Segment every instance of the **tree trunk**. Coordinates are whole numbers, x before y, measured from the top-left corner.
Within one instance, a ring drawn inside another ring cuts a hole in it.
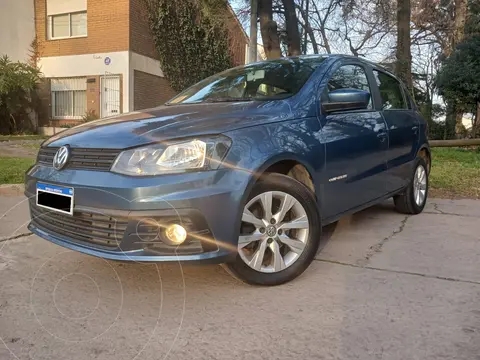
[[[304,18],[305,25],[303,33],[303,37],[302,54],[306,54],[308,50],[308,35],[309,35],[307,30],[309,27],[309,17],[307,16],[306,19]],[[306,0],[306,4],[305,11],[307,15],[309,13],[309,4],[310,0]],[[303,3],[302,1],[301,9],[302,9]]]
[[[454,140],[433,140],[429,141],[431,147],[451,147],[470,146],[476,146],[480,145],[480,139],[456,139]]]
[[[251,63],[257,61],[257,39],[258,25],[257,21],[258,17],[257,13],[258,13],[258,0],[250,0],[251,7],[250,26],[250,38],[249,51],[248,62]]]
[[[455,0],[455,18],[454,25],[455,23],[454,34],[454,44],[455,46],[462,42],[464,38],[464,34],[467,15],[467,0]]]
[[[308,14],[309,0],[307,0],[307,7],[305,11],[301,8],[299,8],[301,16],[302,16],[304,24],[305,29],[305,33],[310,39],[312,46],[314,54],[318,54],[319,53],[318,44],[315,37],[315,34],[312,29],[310,25],[309,18],[306,14]],[[308,44],[305,44],[305,53],[307,52],[307,48]]]
[[[457,112],[455,115],[455,133],[457,137],[457,138],[461,138],[464,126],[463,125],[463,112]]]
[[[308,33],[311,41],[314,54],[319,54],[318,44],[317,43],[314,32],[313,31],[309,25],[309,31]]]
[[[402,79],[411,93],[413,88],[411,69],[411,39],[410,30],[411,8],[410,0],[397,0],[397,37],[396,60],[397,60],[396,69],[397,76]]]
[[[312,1],[312,5],[315,13],[317,17],[316,23],[319,28],[315,30],[320,32],[323,44],[322,47],[324,47],[326,52],[331,55],[331,49],[329,43],[328,37],[326,33],[326,25],[327,19],[331,13],[333,7],[337,0],[330,0],[328,4],[327,12],[328,13],[324,14],[323,9],[319,11],[316,1]]]
[[[427,121],[429,128],[431,128],[433,123],[433,116],[432,112],[433,106],[433,99],[431,96],[430,90],[428,86],[427,87],[427,94],[426,109],[425,113],[427,120]]]
[[[455,11],[454,32],[453,37],[454,47],[463,41],[464,37],[465,26],[467,14],[467,0],[455,0]],[[458,112],[460,113],[456,113],[455,130],[457,137],[461,134],[463,127],[462,125],[463,113]]]
[[[280,47],[280,42],[277,30],[277,23],[273,19],[272,0],[258,0],[258,12],[260,23],[261,34],[265,52],[267,59],[271,59],[280,58],[282,55]]]
[[[325,30],[324,26],[322,24],[322,28],[320,30],[321,35],[325,49],[325,50],[327,54],[331,54],[331,49],[329,43],[328,37]]]
[[[472,134],[473,138],[476,138],[477,131],[477,127],[479,123],[480,119],[480,101],[479,103],[478,101],[477,106],[476,114],[472,115],[474,116],[474,120],[472,124]]]
[[[451,103],[448,103],[446,109],[446,118],[445,122],[444,139],[446,140],[450,139],[455,138],[455,126],[456,108],[455,104]]]
[[[287,37],[288,52],[287,56],[296,56],[301,54],[300,41],[300,36],[297,16],[295,6],[294,0],[282,0],[284,6],[285,12],[285,17]]]

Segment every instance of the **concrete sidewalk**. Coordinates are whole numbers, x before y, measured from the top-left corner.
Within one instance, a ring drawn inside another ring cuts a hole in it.
[[[274,288],[252,287],[236,281],[219,266],[142,265],[111,262],[69,251],[29,234],[26,225],[28,218],[27,205],[23,197],[1,197],[0,215],[11,209],[0,221],[0,355],[0,359],[80,359],[226,359],[237,358],[260,359],[393,359],[397,360],[457,359],[480,360],[480,200],[430,200],[424,213],[417,216],[406,216],[395,212],[389,202],[344,219],[324,229],[323,248],[310,268],[296,281]]]

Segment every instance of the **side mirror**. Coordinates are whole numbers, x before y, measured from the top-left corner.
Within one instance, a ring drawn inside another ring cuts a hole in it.
[[[367,109],[370,99],[370,93],[367,91],[355,89],[341,89],[332,91],[328,94],[329,100],[328,102],[323,102],[322,105],[323,110],[327,113],[330,113],[338,111],[359,110]]]

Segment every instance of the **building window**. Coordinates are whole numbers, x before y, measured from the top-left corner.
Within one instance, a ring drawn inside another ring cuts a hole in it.
[[[52,15],[48,16],[48,39],[57,39],[77,37],[83,37],[87,36],[87,11],[82,11],[84,12],[79,12],[63,14]]]
[[[86,91],[86,78],[65,78],[61,79],[51,79],[52,105],[52,118],[57,119],[81,119],[85,114],[87,110]]]

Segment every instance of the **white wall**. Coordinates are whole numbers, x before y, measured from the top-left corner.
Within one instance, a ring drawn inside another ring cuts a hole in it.
[[[47,0],[47,15],[51,15],[58,14],[75,12],[87,10],[87,0]],[[1,2],[6,0],[0,0]]]
[[[28,60],[30,47],[31,43],[34,39],[35,35],[34,10],[34,0],[0,0],[0,55],[7,55],[14,61],[24,61]]]
[[[129,66],[130,58],[128,50],[120,52],[104,53],[78,55],[47,57],[42,57],[38,63],[44,76],[48,78],[55,77],[71,77],[95,75],[105,75],[105,73],[118,74],[122,74],[123,78],[123,113],[130,112],[130,70]],[[109,65],[105,65],[105,57],[109,57],[111,61]]]
[[[130,60],[131,70],[137,70],[154,75],[161,77],[164,77],[163,71],[161,70],[161,66],[159,61],[136,53],[134,52],[130,52],[131,55]]]
[[[133,109],[134,107],[134,70],[140,71],[160,77],[164,77],[164,75],[159,61],[136,53],[134,52],[130,52],[130,104],[130,108]]]
[[[134,83],[134,70],[138,70],[153,75],[164,77],[159,61],[130,51],[123,51],[121,52],[103,53],[79,55],[60,56],[52,57],[42,57],[39,61],[40,68],[45,77],[49,78],[58,77],[75,77],[93,75],[103,75],[107,72],[114,74],[123,74],[123,113],[128,112],[134,108]],[[106,57],[111,58],[111,63],[107,66],[104,62]]]

